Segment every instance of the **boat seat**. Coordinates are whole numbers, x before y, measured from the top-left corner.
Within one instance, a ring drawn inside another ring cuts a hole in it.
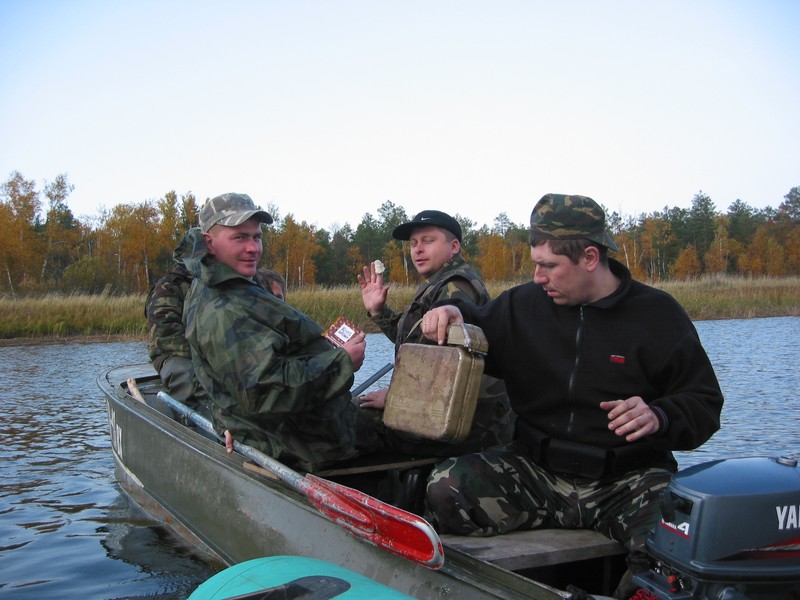
[[[333,477],[347,475],[353,475],[386,471],[397,469],[402,470],[435,464],[444,460],[443,458],[415,458],[399,456],[385,456],[366,461],[353,462],[353,463],[319,471],[314,474],[323,477]]]
[[[610,558],[626,552],[622,545],[593,530],[581,529],[537,529],[539,530],[519,531],[493,537],[476,537],[445,534],[440,535],[444,548],[451,547],[483,560],[513,571],[537,568],[584,560],[602,558]]]

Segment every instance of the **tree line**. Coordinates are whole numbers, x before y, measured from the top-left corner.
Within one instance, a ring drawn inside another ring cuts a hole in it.
[[[202,203],[190,192],[180,195],[171,190],[158,199],[117,205],[85,220],[77,219],[67,204],[74,187],[65,173],[37,188],[36,183],[14,170],[0,188],[0,215],[8,233],[0,250],[0,292],[11,296],[49,293],[142,293],[173,266],[172,252],[186,231],[197,224]],[[793,187],[776,208],[756,209],[738,199],[723,213],[718,211],[712,199],[701,191],[692,198],[690,208],[666,207],[661,211],[630,217],[607,211],[609,228],[620,248],[613,256],[628,266],[636,278],[646,281],[695,278],[705,274],[726,274],[753,277],[800,276],[800,187]],[[390,281],[402,284],[416,284],[416,273],[409,259],[407,244],[391,238],[392,229],[413,217],[402,207],[386,200],[374,214],[366,213],[355,227],[347,224],[330,231],[297,220],[291,213],[283,217],[276,205],[264,207],[276,219],[265,234],[263,264],[282,273],[289,287],[353,285],[362,266],[378,258],[386,264]],[[530,279],[529,224],[515,224],[502,211],[490,225],[479,225],[463,215],[454,215],[463,228],[463,254],[488,282]]]

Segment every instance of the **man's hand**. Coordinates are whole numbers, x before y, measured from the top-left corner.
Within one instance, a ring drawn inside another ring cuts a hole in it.
[[[459,309],[454,306],[446,305],[429,310],[423,317],[421,326],[422,331],[426,338],[432,341],[436,341],[439,345],[443,345],[446,341],[447,331],[448,325],[452,323],[463,323],[463,317]]]
[[[381,388],[381,389],[362,395],[358,397],[359,405],[362,408],[369,408],[382,409],[384,408],[388,391],[388,388]]]
[[[644,401],[639,395],[624,400],[606,401],[600,403],[600,408],[608,412],[609,423],[608,428],[613,431],[619,436],[625,436],[626,441],[631,442],[659,431],[659,421],[655,413]]]
[[[371,316],[377,316],[382,310],[386,303],[388,293],[389,285],[384,286],[383,281],[383,273],[376,273],[374,261],[369,265],[363,267],[363,275],[358,273],[357,277],[362,293],[362,300],[365,308]]]
[[[232,435],[229,430],[224,430],[225,445],[227,453],[234,453],[234,440]]]
[[[352,336],[342,347],[348,354],[353,365],[354,371],[358,371],[361,367],[364,361],[366,345],[366,337],[365,333],[361,332]]]

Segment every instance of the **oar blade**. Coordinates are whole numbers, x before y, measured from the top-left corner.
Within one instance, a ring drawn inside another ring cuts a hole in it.
[[[411,560],[432,569],[439,569],[444,563],[444,554],[440,538],[430,524],[423,518],[376,499],[357,490],[310,474],[305,477],[309,485],[306,491],[313,504],[329,518],[360,538],[406,559]]]
[[[358,537],[403,557],[433,569],[439,569],[444,563],[443,548],[438,535],[426,520],[381,501],[355,489],[308,474],[304,477],[273,458],[247,445],[235,441],[233,449],[272,473],[289,486],[305,495],[322,514]],[[209,420],[176,400],[163,391],[159,391],[158,396],[178,412],[186,417],[199,427],[218,436]]]

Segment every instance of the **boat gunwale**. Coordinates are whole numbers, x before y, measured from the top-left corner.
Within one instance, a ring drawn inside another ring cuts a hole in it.
[[[232,469],[237,475],[267,488],[268,492],[305,510],[315,519],[326,520],[307,499],[283,483],[245,466],[248,461],[244,456],[226,451],[223,446],[152,407],[133,398],[123,385],[129,377],[135,377],[136,381],[159,384],[158,376],[149,363],[111,368],[98,377],[98,384],[108,400],[159,431],[212,461],[222,469]],[[436,572],[416,564],[420,569],[442,575],[441,587],[434,597],[447,598],[453,587],[469,586],[476,594],[468,597],[491,598],[557,600],[563,598],[563,592],[445,544],[445,565]],[[164,523],[180,536],[185,530],[204,544],[212,557],[216,557],[228,565],[238,562],[217,547],[192,525],[189,517],[149,489],[141,490],[169,514],[180,526],[176,528],[173,522]],[[378,548],[347,533],[353,541]],[[114,453],[115,459],[125,466],[124,459]],[[143,377],[143,369],[147,369],[149,374]],[[414,564],[404,559],[398,559],[405,563]],[[205,554],[206,548],[199,547]]]

